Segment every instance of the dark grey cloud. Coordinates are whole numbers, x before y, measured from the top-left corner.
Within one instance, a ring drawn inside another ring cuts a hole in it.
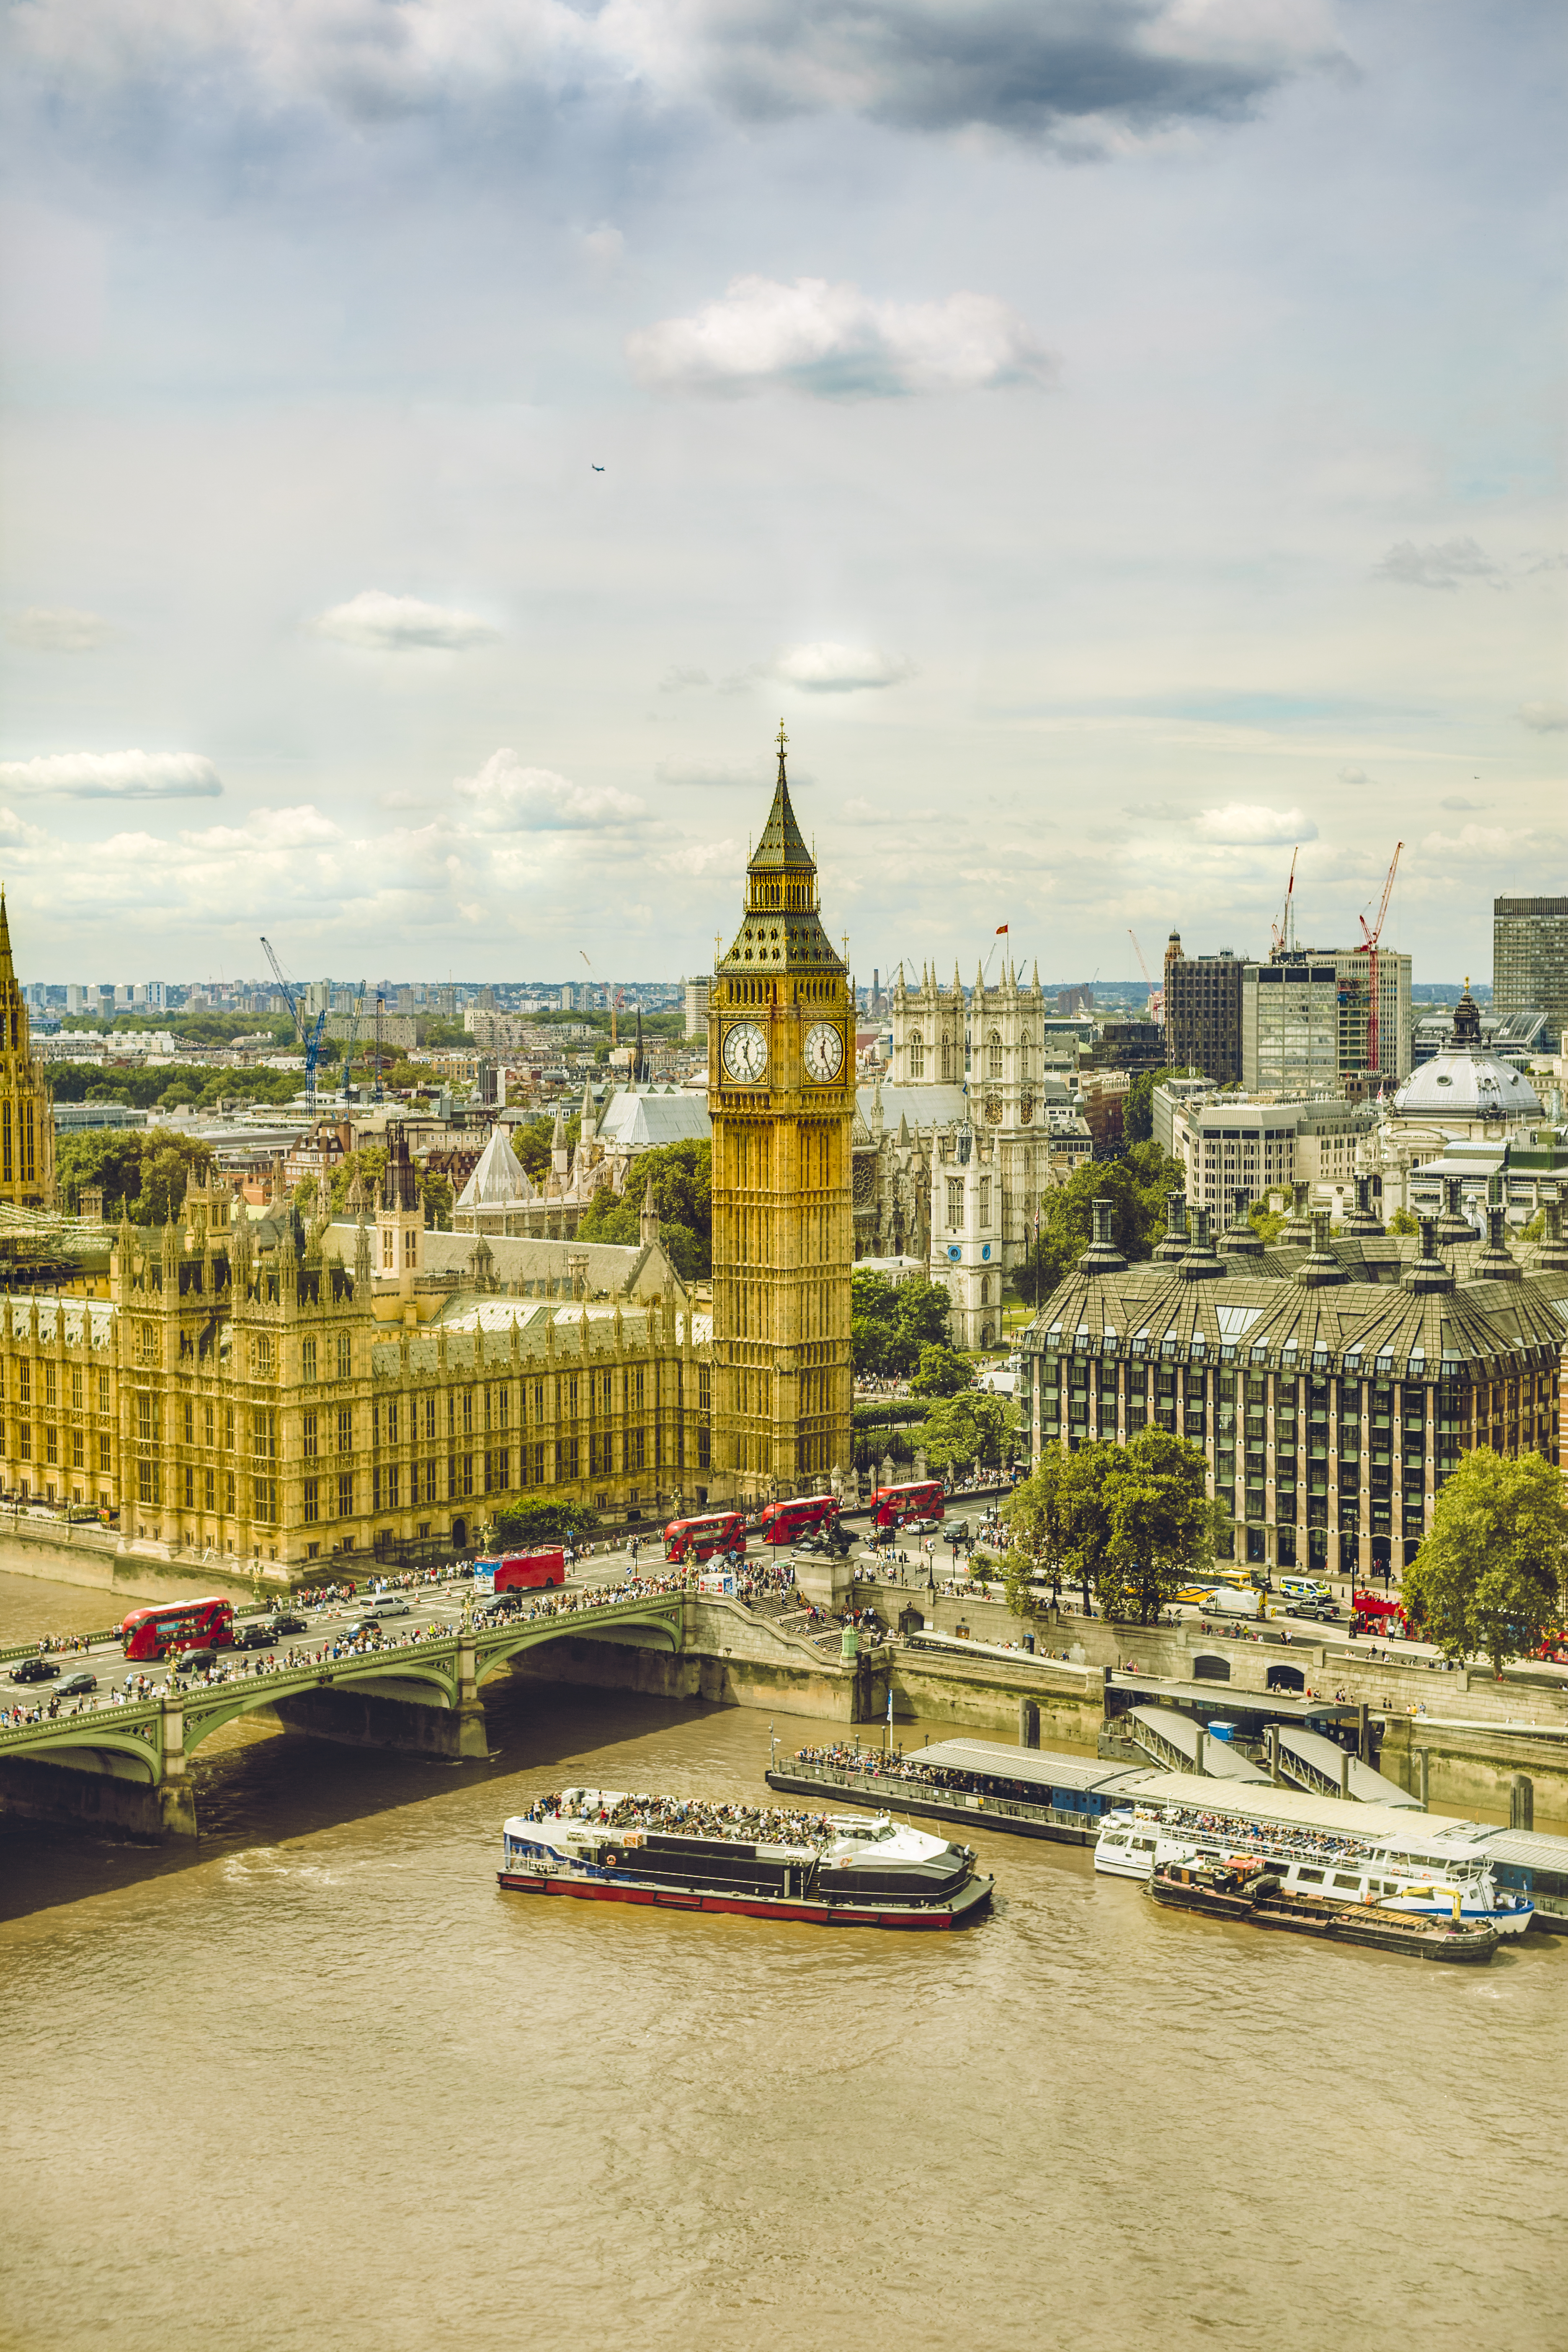
[[[986,126],[1026,141],[1094,138],[1098,131],[1150,134],[1182,121],[1235,119],[1252,113],[1273,89],[1310,66],[1341,59],[1325,16],[1307,5],[1288,21],[1281,12],[1245,6],[1204,15],[1157,0],[984,0],[968,6],[943,0],[771,0],[771,5],[700,9],[692,17],[710,87],[723,104],[738,112],[765,116],[829,110],[857,112],[903,128],[932,131]]]

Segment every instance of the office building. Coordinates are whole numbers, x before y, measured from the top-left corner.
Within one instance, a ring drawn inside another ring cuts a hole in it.
[[[1179,932],[1172,931],[1167,944],[1163,971],[1164,1064],[1170,1070],[1202,1074],[1222,1085],[1237,1083],[1242,1076],[1241,1027],[1241,964],[1228,949],[1212,956],[1185,957]]]
[[[1492,1011],[1500,1017],[1537,1011],[1545,1016],[1546,1034],[1554,1049],[1561,1050],[1568,1016],[1568,897],[1499,897],[1494,899],[1494,941]]]
[[[1374,1094],[1384,1084],[1398,1084],[1410,1073],[1411,958],[1392,950],[1379,950],[1376,961],[1379,1026],[1376,1072],[1369,1066],[1372,958],[1367,949],[1342,951],[1296,949],[1287,957],[1241,964],[1241,1083],[1248,1094],[1294,1092],[1317,1087],[1340,1091],[1348,1080],[1362,1079]]]

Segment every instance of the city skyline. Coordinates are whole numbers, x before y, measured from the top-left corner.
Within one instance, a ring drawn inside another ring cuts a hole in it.
[[[1561,68],[1549,11],[1511,15],[1506,42],[1460,7],[1098,11],[1091,57],[1059,8],[983,10],[952,55],[939,17],[872,11],[855,50],[827,16],[746,20],[644,1],[590,18],[544,4],[506,27],[476,0],[304,13],[279,33],[257,5],[205,17],[50,0],[10,21],[12,199],[0,251],[7,394],[0,856],[28,908],[28,973],[79,971],[86,937],[119,969],[246,969],[265,927],[301,973],[393,961],[415,970],[706,971],[759,823],[782,712],[801,815],[856,967],[973,963],[1003,921],[1018,959],[1085,980],[1131,927],[1154,971],[1170,928],[1194,951],[1264,952],[1296,844],[1299,936],[1347,949],[1404,840],[1386,939],[1433,977],[1489,972],[1492,895],[1563,885],[1563,538],[1558,450],[1561,258],[1552,236]]]

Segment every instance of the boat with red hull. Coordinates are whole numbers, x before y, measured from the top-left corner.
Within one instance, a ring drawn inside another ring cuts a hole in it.
[[[506,1822],[500,1886],[506,1891],[830,1926],[942,1931],[970,1923],[990,1906],[994,1881],[976,1871],[973,1851],[887,1819],[845,1819],[584,1789],[567,1790]]]

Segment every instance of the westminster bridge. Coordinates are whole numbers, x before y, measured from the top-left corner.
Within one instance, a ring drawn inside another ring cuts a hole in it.
[[[562,1677],[670,1697],[783,1707],[846,1723],[870,1720],[886,1707],[886,1658],[838,1659],[733,1601],[678,1590],[571,1595],[515,1617],[439,1627],[332,1654],[330,1634],[269,1659],[258,1652],[226,1654],[222,1680],[172,1681],[145,1698],[100,1698],[49,1714],[47,1685],[16,1695],[38,1719],[0,1723],[0,1809],[50,1818],[77,1818],[160,1839],[197,1834],[198,1825],[190,1762],[203,1743],[243,1716],[266,1711],[287,1728],[348,1744],[383,1748],[455,1763],[489,1760],[489,1746],[481,1690],[489,1678],[515,1661],[549,1678],[558,1660],[529,1656],[556,1644]]]

